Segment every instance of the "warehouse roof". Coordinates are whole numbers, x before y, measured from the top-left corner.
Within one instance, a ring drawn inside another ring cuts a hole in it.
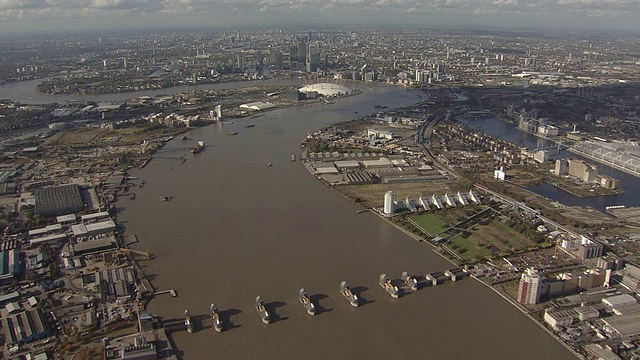
[[[276,105],[271,103],[267,103],[258,101],[259,102],[254,102],[240,105],[241,110],[242,109],[250,110],[254,110],[256,111],[268,109],[276,107]]]
[[[73,184],[54,187],[40,188],[35,190],[34,194],[35,200],[35,210],[36,214],[47,215],[54,215],[62,213],[66,213],[75,212],[83,210],[84,206],[78,185]]]

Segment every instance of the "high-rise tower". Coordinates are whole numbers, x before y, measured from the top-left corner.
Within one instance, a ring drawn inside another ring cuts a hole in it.
[[[522,275],[519,286],[517,301],[522,304],[537,304],[539,301],[542,283],[544,277],[538,274],[537,270],[533,268],[528,268]]]
[[[392,191],[389,191],[385,193],[384,200],[384,207],[383,211],[385,216],[390,217],[392,216],[395,210],[395,204],[394,195]]]

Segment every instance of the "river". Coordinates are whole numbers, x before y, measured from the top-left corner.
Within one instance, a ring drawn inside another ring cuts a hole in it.
[[[360,359],[573,359],[572,355],[551,337],[507,302],[471,278],[423,289],[394,300],[376,283],[381,272],[397,280],[403,270],[418,274],[448,269],[451,265],[435,254],[428,244],[417,242],[371,213],[357,214],[355,205],[319,182],[298,162],[290,162],[290,154],[300,154],[299,145],[307,134],[323,127],[374,111],[378,103],[393,108],[416,102],[416,92],[394,87],[367,84],[361,95],[340,99],[329,105],[315,104],[310,108],[299,107],[275,110],[256,118],[235,120],[233,124],[215,125],[190,131],[188,141],[175,139],[158,151],[148,165],[132,174],[146,181],[145,187],[135,189],[136,199],[121,198],[118,203],[119,220],[130,234],[136,234],[141,241],[133,247],[153,253],[157,258],[140,264],[157,289],[175,289],[179,296],[160,295],[149,304],[149,310],[165,318],[181,318],[186,308],[202,324],[195,333],[175,332],[173,338],[184,359],[253,359],[257,358]],[[296,297],[300,287],[305,288],[323,310],[314,317],[307,315]],[[360,308],[353,308],[339,293],[339,282],[346,279],[365,302]],[[275,323],[263,326],[253,306],[256,295],[261,295],[270,310],[275,310]],[[222,333],[215,333],[208,315],[210,302],[215,302],[230,329]],[[194,142],[202,139],[208,145],[202,153],[193,155],[188,152]],[[173,200],[163,203],[158,199],[164,195],[174,196]],[[181,166],[179,157],[184,154],[188,160]],[[236,136],[225,135],[230,131],[238,131]]]
[[[608,175],[620,180],[620,186],[626,193],[618,195],[586,197],[581,198],[564,191],[549,184],[545,184],[528,187],[527,189],[538,194],[566,205],[573,206],[591,207],[604,212],[606,206],[616,205],[635,206],[640,206],[640,178],[631,175],[610,167],[568,152],[564,150],[558,154],[554,154],[555,150],[551,149],[554,158],[576,157],[597,165],[600,173]],[[531,149],[550,147],[554,143],[520,130],[514,125],[495,118],[481,118],[477,119],[467,118],[456,119],[475,130],[483,132]]]

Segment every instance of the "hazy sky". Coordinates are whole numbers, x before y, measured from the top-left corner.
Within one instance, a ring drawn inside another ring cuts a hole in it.
[[[640,0],[0,0],[0,34],[27,32],[83,31],[89,29],[158,28],[225,27],[246,28],[260,26],[383,25],[438,27],[475,27],[559,29],[628,31],[640,34]]]

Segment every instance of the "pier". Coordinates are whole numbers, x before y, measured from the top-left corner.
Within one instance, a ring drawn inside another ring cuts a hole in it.
[[[165,294],[169,293],[173,297],[177,297],[177,293],[174,289],[170,289],[168,290],[164,290],[152,293],[153,296]]]

